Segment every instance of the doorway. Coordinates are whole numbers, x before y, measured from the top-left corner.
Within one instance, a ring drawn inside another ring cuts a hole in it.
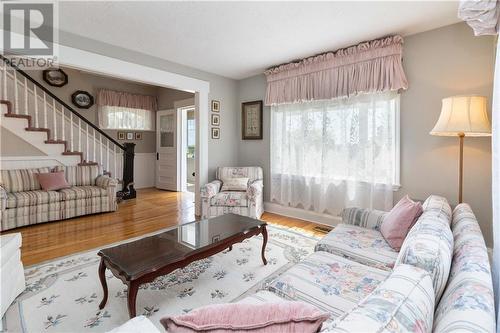
[[[199,181],[196,168],[198,162],[197,149],[197,118],[194,98],[187,99],[174,102],[174,109],[157,111],[157,138],[156,175],[156,188],[174,191],[196,193],[196,185]]]
[[[180,180],[185,183],[185,187],[186,191],[194,193],[195,191],[195,183],[196,181],[195,164],[196,136],[196,128],[195,109],[193,105],[192,107],[186,108],[181,109],[183,116],[182,129],[182,135],[185,139],[183,141],[183,145],[181,158],[185,160],[180,166],[186,169],[182,174],[184,178]]]
[[[196,170],[195,215],[201,215],[201,197],[199,188],[208,181],[208,149],[209,99],[208,93],[210,89],[210,84],[209,82],[179,74],[106,56],[62,45],[57,45],[59,52],[59,64],[74,69],[96,73],[122,79],[128,80],[169,88],[192,92],[194,96],[192,105],[196,107],[197,130],[196,141]],[[12,34],[17,41],[23,41],[24,36],[17,34]],[[3,50],[0,45],[0,50]]]

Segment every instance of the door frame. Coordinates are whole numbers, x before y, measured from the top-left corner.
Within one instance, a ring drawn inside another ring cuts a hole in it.
[[[177,115],[177,138],[178,166],[178,170],[181,171],[177,173],[179,188],[181,192],[186,192],[187,188],[186,182],[187,178],[187,170],[186,155],[187,153],[185,145],[186,138],[183,135],[187,119],[185,112],[183,112],[183,109],[188,107],[195,106],[195,115],[196,131],[198,126],[198,119],[196,114],[197,110],[195,104],[195,98],[187,98],[189,99],[180,100],[174,102],[174,108]],[[198,163],[197,147],[195,146],[195,165],[199,164]],[[195,185],[198,181],[198,174],[195,170]],[[196,141],[196,145],[199,143]]]
[[[201,215],[201,200],[200,189],[201,185],[208,182],[208,150],[209,128],[208,124],[209,114],[209,100],[210,82],[156,68],[138,64],[83,50],[54,43],[54,49],[58,51],[58,64],[70,68],[127,80],[173,89],[190,92],[195,94],[195,116],[197,124],[196,133],[196,144],[195,153],[198,158],[195,169],[197,177],[195,187],[195,215]],[[11,38],[18,42],[23,42],[25,37],[21,34],[11,33]],[[4,53],[3,45],[0,45],[0,51]],[[33,55],[32,58],[42,58]]]

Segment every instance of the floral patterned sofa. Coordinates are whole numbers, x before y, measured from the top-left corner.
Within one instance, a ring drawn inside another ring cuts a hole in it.
[[[1,210],[0,221],[0,231],[51,221],[60,220],[83,215],[112,211],[116,211],[116,192],[117,180],[103,174],[102,169],[96,165],[88,166],[67,166],[47,167],[30,169],[0,170],[0,206]],[[43,191],[36,177],[36,173],[48,173],[52,170],[64,171],[67,182],[72,187],[56,191]]]
[[[260,218],[264,210],[263,197],[263,171],[261,167],[218,167],[216,173],[216,180],[212,181],[201,188],[202,208],[202,217],[207,218],[214,217],[230,213],[238,214],[256,218]],[[231,178],[237,178],[244,177],[249,179],[247,191],[220,191],[222,186],[222,179]]]
[[[343,223],[318,242],[315,252],[265,285],[262,290],[241,300],[247,303],[277,302],[291,300],[307,302],[332,315],[323,325],[321,331],[325,333],[418,332],[471,332],[495,333],[495,311],[490,267],[485,243],[476,219],[469,205],[461,203],[452,211],[446,199],[438,196],[430,196],[423,204],[424,212],[408,234],[399,253],[390,250],[379,232],[379,228],[385,216],[384,212],[350,208],[343,211]],[[139,316],[111,332],[158,332],[145,317]]]
[[[331,314],[331,319],[323,324],[322,332],[495,332],[495,315],[490,267],[486,247],[477,220],[468,204],[460,204],[452,211],[445,198],[431,195],[423,204],[424,212],[408,234],[399,253],[389,248],[378,229],[386,213],[353,208],[343,211],[343,222],[317,244],[316,252],[269,283],[264,289],[241,301],[254,303],[287,300],[296,300],[310,303]]]

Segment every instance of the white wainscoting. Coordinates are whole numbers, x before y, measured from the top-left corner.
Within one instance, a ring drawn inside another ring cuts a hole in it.
[[[297,208],[283,206],[278,204],[269,202],[264,202],[264,209],[266,212],[273,213],[285,216],[313,222],[330,226],[334,226],[341,223],[341,217],[326,214],[322,214]]]
[[[156,157],[156,153],[135,153],[134,164],[134,186],[136,189],[152,187],[155,187],[155,173]]]

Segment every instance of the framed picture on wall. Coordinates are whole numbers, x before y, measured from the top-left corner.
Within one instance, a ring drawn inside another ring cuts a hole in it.
[[[117,132],[118,141],[119,140],[125,140],[126,138],[126,133],[124,132]]]
[[[67,84],[68,82],[68,77],[66,73],[63,70],[59,69],[49,69],[43,71],[43,80],[50,85],[56,87],[61,87]]]
[[[220,112],[220,101],[214,100],[212,100],[211,103],[211,108],[212,112]]]
[[[211,117],[211,125],[214,126],[219,126],[220,124],[220,115],[216,114],[212,114]]]
[[[212,139],[220,139],[220,129],[218,128],[212,128],[211,131],[212,135]]]
[[[72,99],[72,103],[76,106],[83,109],[87,109],[91,107],[94,103],[94,99],[92,95],[86,91],[78,90],[71,95]]]
[[[135,132],[135,140],[142,140],[143,138],[143,133],[141,132]]]
[[[242,140],[258,140],[263,138],[262,131],[263,133],[263,101],[262,100],[256,101],[242,103]]]
[[[132,132],[127,132],[126,139],[129,140],[134,140],[134,133]]]

